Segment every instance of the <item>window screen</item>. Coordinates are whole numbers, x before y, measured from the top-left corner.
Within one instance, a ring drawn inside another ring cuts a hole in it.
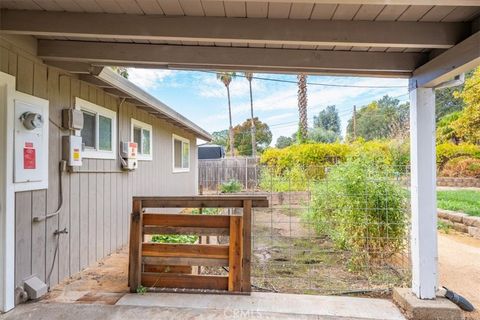
[[[112,119],[103,116],[99,116],[99,149],[105,151],[111,151],[112,149]]]
[[[82,130],[81,131],[82,140],[86,148],[95,148],[96,125],[96,115],[88,112],[83,111],[84,121],[84,125]]]

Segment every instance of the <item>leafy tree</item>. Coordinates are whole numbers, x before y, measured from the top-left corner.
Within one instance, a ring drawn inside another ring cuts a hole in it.
[[[215,144],[223,146],[226,148],[228,148],[229,136],[228,130],[226,128],[225,130],[217,131],[212,133],[212,143]]]
[[[234,130],[235,138],[234,145],[236,149],[240,155],[244,155],[251,156],[252,154],[251,126],[251,121],[252,120],[248,119],[240,125],[235,126]],[[269,146],[272,140],[272,134],[267,124],[262,122],[258,118],[254,118],[255,127],[256,135],[257,151],[262,152],[265,148]]]
[[[360,137],[366,140],[380,139],[402,137],[408,134],[409,126],[409,103],[400,104],[399,100],[386,95],[378,101],[374,101],[360,109],[356,115],[356,137]],[[347,139],[351,140],[353,136],[353,115],[347,126]]]
[[[295,139],[291,137],[281,136],[277,138],[277,141],[275,145],[276,148],[281,149],[285,148],[295,143]]]
[[[447,88],[436,90],[435,95],[436,115],[436,119],[437,123],[444,117],[449,114],[460,111],[465,107],[463,100],[459,97],[454,97],[454,93],[460,89],[457,87]]]
[[[229,150],[232,157],[234,156],[234,148],[233,144],[234,138],[234,132],[232,124],[231,102],[230,93],[230,89],[229,87],[232,80],[236,77],[236,73],[234,72],[221,72],[217,73],[217,79],[222,82],[225,86],[227,91],[228,104],[229,118],[229,136],[230,146]]]
[[[314,128],[321,128],[326,131],[330,131],[340,136],[341,125],[339,116],[335,105],[330,105],[332,106],[327,106],[327,108],[319,112],[318,116],[314,116]]]
[[[465,83],[463,85],[455,87],[447,88],[436,90],[435,94],[436,102],[436,117],[437,123],[445,116],[451,113],[463,110],[465,107],[465,103],[463,99],[459,95],[460,91],[461,93],[465,87]],[[465,79],[467,83],[471,77],[473,77],[475,69],[470,71],[465,74]]]
[[[314,128],[310,128],[308,132],[308,140],[311,141],[322,143],[332,143],[336,141],[340,138],[339,134],[331,130],[327,130],[321,127],[316,127]]]
[[[128,79],[129,75],[128,70],[126,67],[112,66],[111,69],[126,79]]]
[[[437,126],[437,142],[439,143],[452,142],[458,144],[461,140],[452,125],[462,114],[461,110],[456,112],[450,113],[444,116],[438,121]]]
[[[462,112],[458,119],[452,123],[452,127],[458,136],[462,138],[463,141],[476,144],[480,144],[480,66],[474,72],[470,78],[465,81],[465,85],[463,91],[459,92],[455,92],[455,96],[462,99],[466,105],[466,107]]]

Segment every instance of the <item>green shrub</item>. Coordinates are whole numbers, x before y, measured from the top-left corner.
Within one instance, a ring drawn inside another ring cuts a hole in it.
[[[441,176],[448,177],[465,177],[480,178],[480,159],[478,159],[466,156],[456,158],[452,159],[446,162],[441,172]]]
[[[283,149],[275,149],[271,148],[266,150],[262,155],[260,159],[261,163],[266,165],[275,171],[276,174],[283,173],[284,170],[291,169],[297,166],[304,169],[311,168],[312,173],[317,171],[315,167],[329,165],[346,159],[346,157],[350,151],[350,146],[346,144],[338,143],[324,144],[326,143],[308,143],[304,144],[293,145]]]
[[[151,239],[151,242],[160,243],[174,243],[187,244],[191,244],[195,243],[198,239],[198,236],[190,235],[153,235]]]
[[[391,166],[397,171],[404,172],[406,167],[409,165],[410,157],[410,152],[409,143],[401,140],[373,140],[365,142],[357,140],[352,145],[352,151],[349,156],[356,158],[359,157],[366,157],[378,164]]]
[[[443,169],[444,166],[449,160],[463,156],[468,156],[474,158],[480,159],[480,146],[472,144],[464,143],[458,145],[451,143],[443,143],[436,146],[437,158],[437,164],[439,169]]]
[[[232,179],[220,185],[220,192],[223,193],[233,193],[240,192],[242,189],[242,185],[238,180]]]
[[[330,171],[325,182],[317,185],[314,190],[311,209],[306,213],[305,218],[308,223],[313,225],[319,235],[328,235],[337,246],[351,252],[351,261],[352,266],[368,262],[373,262],[378,258],[384,258],[402,251],[405,245],[404,240],[406,232],[407,210],[406,194],[399,185],[392,180],[396,173],[388,166],[379,166],[369,157],[358,157],[334,167]]]
[[[301,191],[307,190],[309,182],[307,176],[307,172],[302,168],[296,166],[289,169],[285,169],[283,173],[277,174],[275,170],[268,167],[263,167],[260,173],[260,180],[259,185],[261,189],[266,191],[273,192]]]
[[[202,210],[201,214],[206,215],[216,215],[222,210],[219,208],[202,208]],[[200,214],[200,210],[197,208],[193,208],[190,213],[191,214]]]

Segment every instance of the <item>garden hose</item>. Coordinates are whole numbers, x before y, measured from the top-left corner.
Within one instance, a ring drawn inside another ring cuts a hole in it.
[[[443,295],[448,299],[454,303],[463,310],[466,311],[470,312],[474,310],[475,309],[474,307],[467,299],[460,295],[450,290],[444,286],[443,287],[444,291],[445,290],[444,294],[442,291],[441,294]]]

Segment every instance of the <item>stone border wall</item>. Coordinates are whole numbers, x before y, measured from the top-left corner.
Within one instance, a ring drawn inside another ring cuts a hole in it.
[[[444,177],[438,177],[437,180],[437,186],[458,187],[475,187],[480,188],[480,179],[474,178],[466,178]]]
[[[439,220],[451,226],[455,230],[464,233],[466,233],[475,238],[480,240],[480,217],[470,216],[464,213],[457,212],[439,209],[438,210],[438,216]]]

